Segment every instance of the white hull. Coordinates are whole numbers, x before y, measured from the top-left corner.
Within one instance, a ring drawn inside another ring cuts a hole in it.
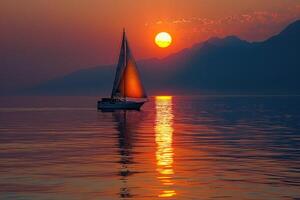
[[[139,110],[140,108],[145,102],[141,102],[127,101],[98,101],[98,106],[97,106],[99,110],[115,110],[119,109],[128,110]]]

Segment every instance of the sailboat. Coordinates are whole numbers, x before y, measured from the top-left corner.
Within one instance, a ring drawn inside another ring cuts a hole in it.
[[[132,109],[139,110],[143,104],[147,101],[147,97],[146,92],[143,86],[141,81],[139,72],[134,58],[130,50],[127,38],[126,37],[125,30],[123,30],[122,40],[118,63],[116,71],[114,80],[113,87],[110,98],[103,98],[99,101],[97,106],[99,110],[112,109]]]

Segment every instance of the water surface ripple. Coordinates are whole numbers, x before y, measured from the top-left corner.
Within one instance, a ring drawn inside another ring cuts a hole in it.
[[[116,199],[239,199],[253,200],[262,199],[300,199],[300,96],[176,96],[172,97],[154,97],[139,111],[98,112],[95,108],[96,97],[0,97],[0,199],[103,199],[107,200]]]

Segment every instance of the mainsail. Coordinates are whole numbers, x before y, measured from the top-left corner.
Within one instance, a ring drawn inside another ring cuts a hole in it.
[[[128,42],[126,38],[125,31],[123,31],[123,34],[121,48],[115,77],[111,98],[121,98],[119,97],[127,98],[125,97],[134,98],[147,98],[147,96],[141,81],[139,73],[134,59],[129,47]]]

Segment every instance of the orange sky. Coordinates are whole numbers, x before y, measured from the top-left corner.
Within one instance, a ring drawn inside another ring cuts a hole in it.
[[[116,62],[119,50],[122,28],[126,27],[129,40],[132,50],[136,58],[162,57],[213,36],[235,35],[248,40],[263,40],[276,33],[289,23],[300,17],[300,0],[175,0],[50,0],[1,0],[0,5],[0,53],[1,57],[0,64],[2,75],[2,86],[12,86],[16,83],[22,82],[27,83],[30,76],[30,81],[36,82],[82,68],[103,64]],[[171,32],[174,42],[169,48],[163,49],[157,48],[153,41],[155,34],[160,31]],[[13,84],[11,79],[16,80]]]

